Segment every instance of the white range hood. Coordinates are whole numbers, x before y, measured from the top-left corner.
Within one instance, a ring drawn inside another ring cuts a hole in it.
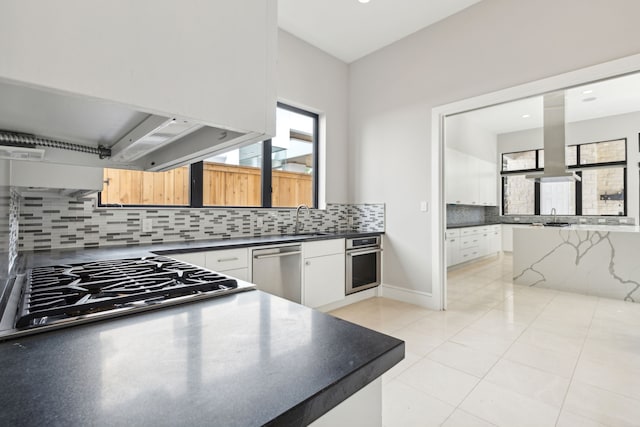
[[[48,197],[55,196],[78,197],[86,196],[103,190],[103,168],[58,164],[19,160],[12,160],[7,162],[10,170],[9,177],[9,185],[23,196],[44,196]],[[0,167],[6,167],[6,165],[0,163]]]
[[[544,150],[544,168],[542,172],[530,174],[526,175],[526,178],[539,182],[570,182],[579,181],[581,178],[572,171],[568,170],[566,165],[565,120],[565,96],[564,91],[557,91],[551,93],[545,94],[543,98],[544,103],[543,120]]]

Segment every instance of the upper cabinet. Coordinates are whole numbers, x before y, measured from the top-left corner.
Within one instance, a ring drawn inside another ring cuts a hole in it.
[[[129,114],[110,106],[106,115],[94,105],[85,109],[75,108],[80,113],[97,110],[95,117],[82,118],[83,123],[91,123],[91,129],[82,129],[82,123],[77,123],[78,131],[65,136],[73,142],[111,147],[116,145],[132,128],[150,115],[170,118],[179,117],[181,121],[225,130],[217,133],[193,132],[190,151],[203,153],[215,138],[214,144],[243,134],[245,142],[275,135],[277,22],[276,0],[209,0],[187,0],[172,2],[116,0],[96,3],[73,0],[34,3],[17,0],[6,0],[2,5],[3,24],[0,28],[0,85],[11,85],[11,94],[18,88],[45,90],[42,99],[48,100],[51,95],[61,94],[74,98],[68,102],[59,102],[43,120],[72,111],[78,98],[126,107],[142,115]],[[3,107],[10,113],[27,101],[42,108],[50,106],[47,102],[39,102],[30,92],[29,96],[16,95],[12,107],[0,106],[0,129],[33,133],[55,138],[61,135],[42,135],[48,129],[55,133],[57,124],[54,120],[41,124],[39,129],[30,129],[42,118],[27,116],[34,109],[24,105],[24,115],[12,117],[16,123],[9,123]],[[174,158],[185,164],[190,154],[179,150],[159,156],[154,162],[169,162],[165,159]],[[132,165],[138,168],[153,169],[150,158]],[[121,155],[122,162],[135,160],[135,154]],[[90,130],[106,128],[100,135],[93,135]],[[94,141],[82,141],[84,135],[95,137]],[[19,129],[6,129],[9,125]]]
[[[453,149],[447,148],[445,154],[445,184],[446,188],[445,197],[447,204],[479,205],[480,206],[497,206],[497,194],[498,184],[497,167],[496,163],[489,162]]]

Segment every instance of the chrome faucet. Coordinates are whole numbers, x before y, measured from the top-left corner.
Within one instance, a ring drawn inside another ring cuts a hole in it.
[[[557,219],[556,216],[557,212],[555,208],[552,208],[550,213],[551,213],[552,218],[552,222],[555,223]]]
[[[300,211],[302,208],[306,209],[307,213],[308,216],[309,214],[309,207],[304,204],[300,204],[296,209],[296,218],[295,223],[294,234],[298,234],[301,228],[301,225],[299,221],[299,217]]]

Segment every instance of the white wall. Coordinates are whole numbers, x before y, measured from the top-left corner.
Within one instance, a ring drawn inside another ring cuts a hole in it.
[[[448,148],[452,148],[470,155],[493,163],[497,163],[497,135],[474,122],[468,119],[464,114],[448,116],[445,121],[445,143]]]
[[[640,13],[640,2],[620,0],[562,0],[517,1],[513,0],[484,0],[476,5],[351,64],[350,71],[349,125],[350,131],[349,171],[350,199],[355,202],[384,201],[387,205],[384,268],[384,282],[411,290],[431,292],[432,265],[430,229],[434,207],[426,214],[419,211],[419,200],[430,200],[430,176],[431,112],[433,107],[571,71],[640,52],[640,38],[631,36],[637,33],[637,17]]]
[[[320,206],[324,206],[322,202],[343,203],[348,202],[347,178],[348,104],[348,65],[284,31],[280,30],[278,45],[278,83],[277,92],[279,101],[311,111],[320,113]]]
[[[613,140],[627,138],[627,158],[628,162],[627,175],[627,216],[636,218],[637,223],[640,214],[639,209],[639,181],[638,164],[640,157],[638,145],[640,130],[640,112],[626,114],[570,123],[566,124],[566,145],[573,145],[583,143]],[[543,128],[538,128],[498,135],[498,152],[522,151],[532,149],[543,148]]]

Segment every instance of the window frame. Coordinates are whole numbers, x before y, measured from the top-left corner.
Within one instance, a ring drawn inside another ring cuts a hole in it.
[[[588,170],[610,168],[623,168],[623,192],[624,198],[623,211],[623,215],[586,215],[582,213],[582,181],[576,181],[575,196],[575,215],[561,215],[564,216],[589,216],[594,217],[603,216],[612,217],[627,216],[628,212],[628,179],[627,175],[628,169],[628,157],[627,153],[628,145],[627,137],[585,143],[568,145],[568,147],[576,146],[576,164],[567,166],[567,170],[574,170],[578,176],[582,177],[582,170]],[[534,214],[505,214],[505,177],[512,175],[522,175],[534,172],[543,172],[544,168],[539,167],[540,163],[540,153],[545,149],[532,149],[501,153],[501,193],[502,198],[501,215],[510,217],[515,216],[527,216],[532,215],[537,216],[541,216],[541,186],[539,182],[534,182]],[[581,160],[580,156],[581,152],[580,147],[584,145],[612,142],[615,141],[624,141],[624,160],[586,164],[580,164]],[[536,165],[536,169],[526,169],[511,171],[504,171],[503,168],[505,154],[519,153],[535,151]],[[640,133],[639,135],[639,148],[640,146]]]
[[[189,170],[189,205],[179,205],[124,204],[102,204],[102,191],[98,192],[97,201],[97,206],[101,208],[141,208],[146,209],[169,208],[200,208],[223,209],[255,209],[272,208],[272,156],[272,139],[262,140],[261,189],[261,202],[259,206],[203,205],[204,183],[204,162],[202,161],[191,164]],[[286,110],[309,117],[313,119],[313,127],[312,144],[313,156],[312,165],[313,171],[311,175],[312,181],[312,201],[313,205],[308,208],[318,209],[319,205],[319,182],[320,178],[319,163],[319,124],[320,118],[319,114],[286,104],[277,101],[277,108]],[[283,207],[278,206],[273,209],[295,209],[295,206]]]

